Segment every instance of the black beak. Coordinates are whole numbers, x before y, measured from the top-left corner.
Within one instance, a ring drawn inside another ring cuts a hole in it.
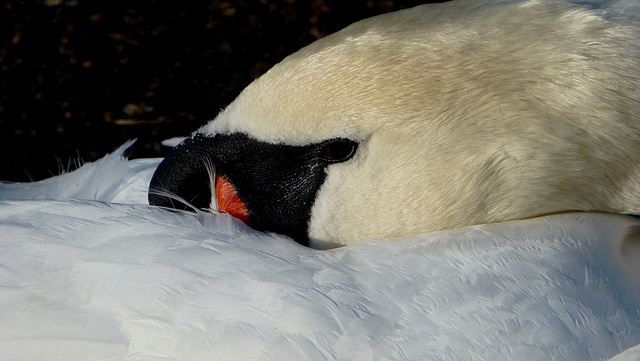
[[[198,135],[184,141],[174,148],[166,158],[160,163],[153,176],[149,187],[148,200],[150,205],[167,207],[184,210],[193,210],[192,206],[201,209],[209,209],[212,199],[212,188],[213,180],[211,175],[212,167],[211,155],[216,153],[216,143],[215,138],[208,138]]]

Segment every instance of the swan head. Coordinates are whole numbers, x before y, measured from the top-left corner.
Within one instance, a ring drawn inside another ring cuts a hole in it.
[[[552,1],[538,7],[532,0],[494,4],[483,1],[455,1],[450,3],[422,6],[364,20],[316,42],[291,55],[247,87],[227,108],[173,151],[157,169],[150,188],[178,195],[197,207],[229,212],[256,228],[286,234],[301,243],[322,249],[372,238],[393,237],[568,211],[640,212],[640,97],[638,93],[640,46],[636,40],[639,28],[605,19],[600,11]],[[170,198],[150,191],[150,204],[178,207]]]

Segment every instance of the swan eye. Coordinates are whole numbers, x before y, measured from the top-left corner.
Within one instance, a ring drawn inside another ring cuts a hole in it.
[[[321,147],[319,156],[322,161],[329,163],[338,163],[346,161],[353,157],[357,148],[358,143],[351,140],[345,139],[334,139],[329,141],[328,141]]]

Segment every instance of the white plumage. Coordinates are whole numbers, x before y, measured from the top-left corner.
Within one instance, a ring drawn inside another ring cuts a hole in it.
[[[640,222],[627,217],[593,213],[566,214],[521,221],[471,227],[407,238],[364,242],[328,251],[310,250],[280,235],[255,232],[227,215],[178,213],[140,204],[156,160],[123,161],[118,152],[100,161],[39,184],[0,184],[0,200],[0,355],[6,360],[380,360],[605,360],[640,343],[640,278],[637,253],[626,251],[639,242],[634,230]],[[94,200],[45,200],[58,194],[39,193],[43,184],[70,198],[86,198],[69,192],[98,183],[102,189],[119,189],[111,193],[118,204],[96,188]],[[74,176],[82,182],[67,183]],[[128,193],[131,201],[118,197]]]
[[[0,199],[9,200],[39,200],[43,199],[58,200],[86,199],[106,202],[127,203],[139,203],[146,204],[149,181],[161,159],[141,159],[131,162],[126,159],[123,155],[128,148],[135,142],[130,140],[113,153],[117,155],[108,156],[92,163],[87,163],[82,167],[82,171],[65,173],[56,177],[33,183],[0,183]]]

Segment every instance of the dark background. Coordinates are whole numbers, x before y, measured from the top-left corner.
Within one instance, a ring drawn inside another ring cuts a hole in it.
[[[139,138],[130,157],[162,157],[166,151],[160,144],[162,140],[176,136],[186,136],[211,119],[237,96],[244,87],[286,56],[321,37],[337,31],[355,21],[379,14],[434,1],[402,0],[389,1],[333,0],[234,1],[160,0],[131,1],[95,0],[8,0],[0,10],[0,180],[22,181],[39,180],[74,168],[79,161],[93,161],[112,151],[128,139]]]

